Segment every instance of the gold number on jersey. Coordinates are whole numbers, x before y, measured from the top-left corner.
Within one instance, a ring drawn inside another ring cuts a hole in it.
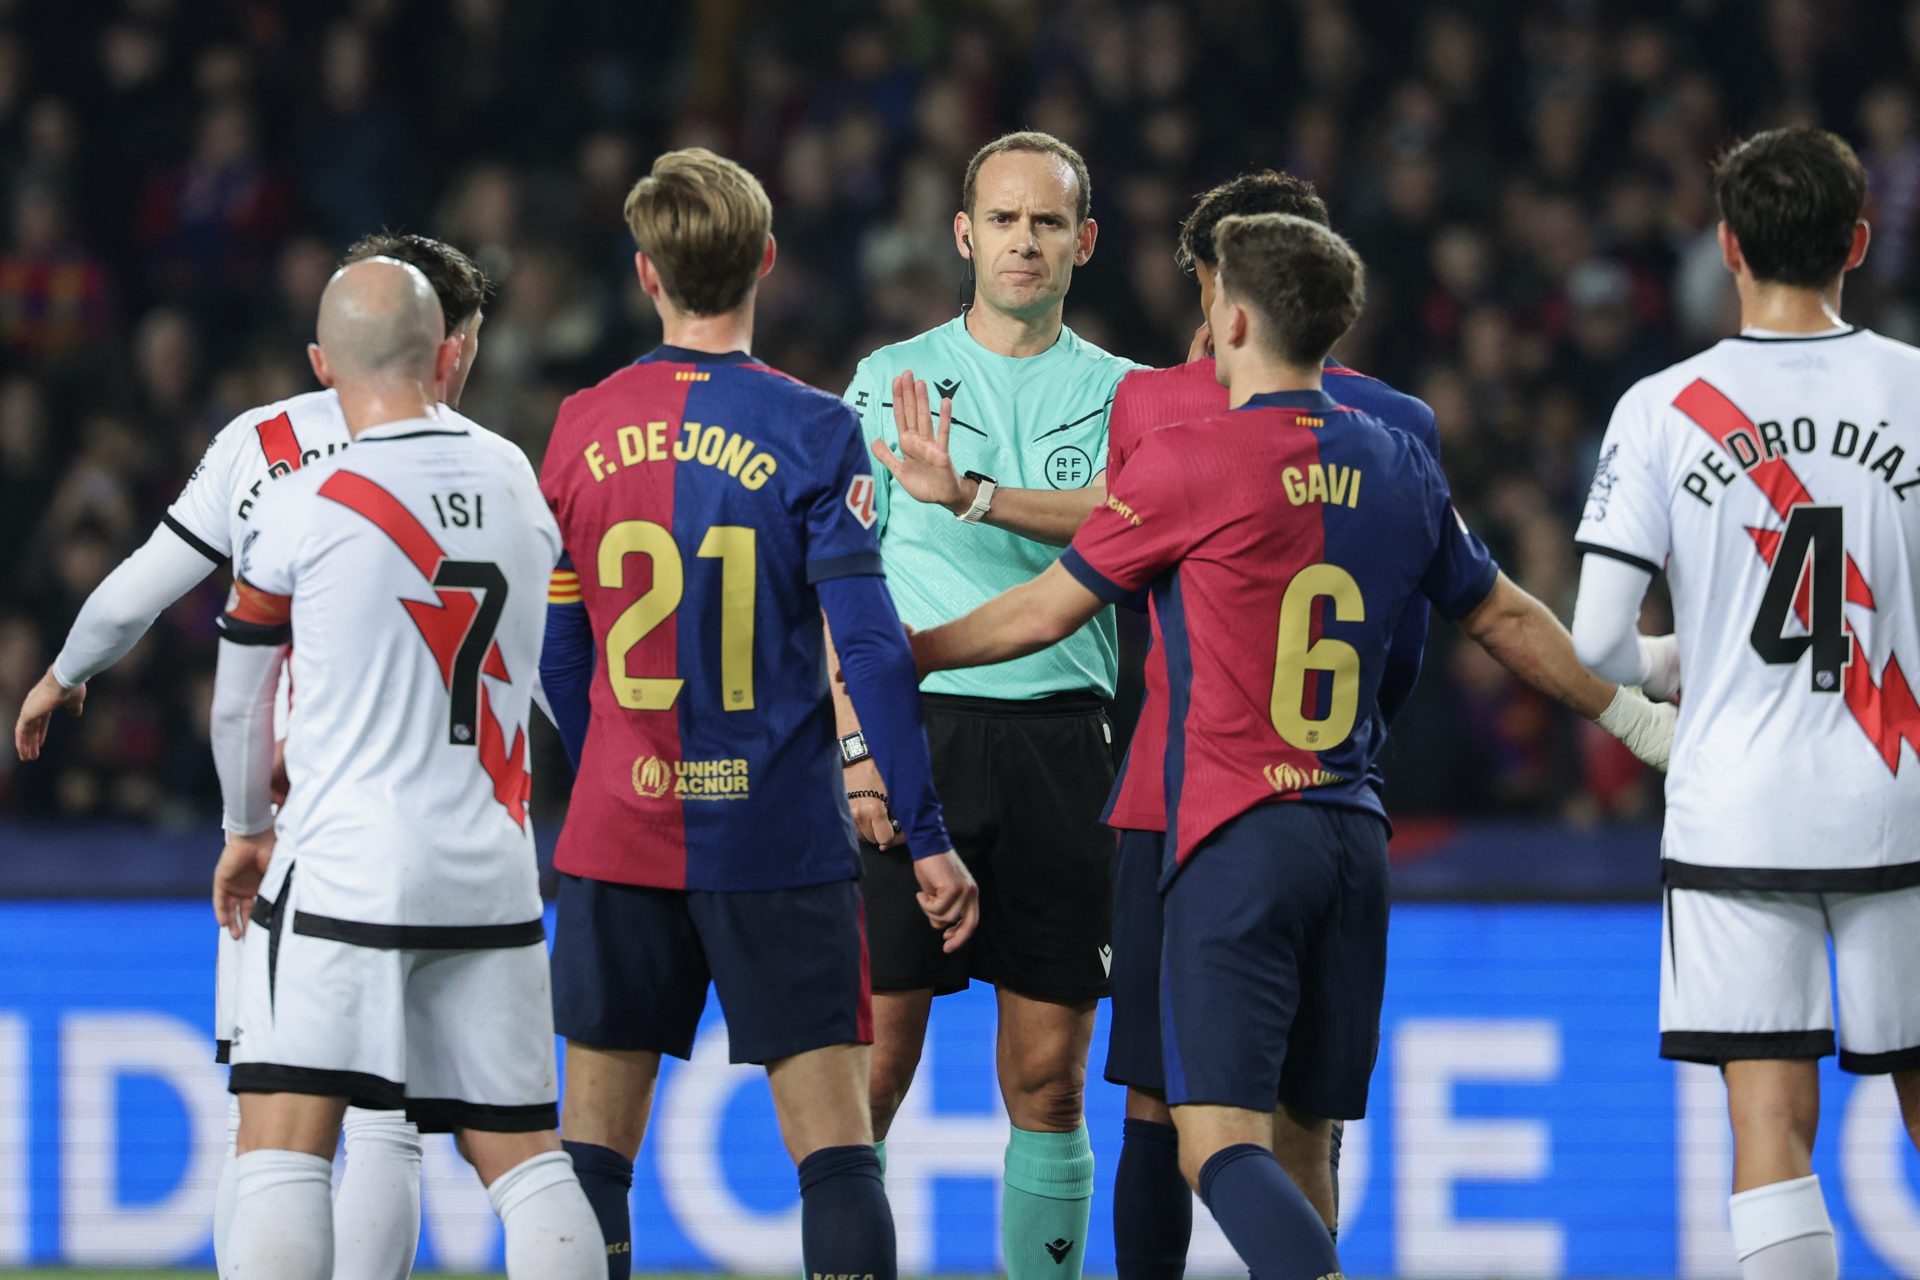
[[[604,589],[624,588],[626,557],[644,554],[652,564],[652,584],[615,619],[606,636],[607,673],[619,706],[632,710],[671,710],[685,682],[679,677],[631,675],[626,664],[630,651],[677,610],[684,597],[686,567],[670,530],[651,521],[629,520],[612,525],[604,535],[597,554],[599,583]],[[707,531],[696,554],[721,560],[721,667],[724,707],[731,712],[754,708],[753,653],[757,563],[756,530],[741,526],[714,526]]]
[[[753,664],[757,559],[756,530],[742,526],[712,526],[705,535],[697,553],[700,557],[721,559],[721,669],[723,688],[723,706],[728,710],[751,710],[754,706]]]
[[[1310,640],[1315,600],[1330,599],[1335,620],[1356,623],[1365,620],[1365,604],[1358,584],[1348,572],[1334,564],[1322,563],[1303,568],[1292,580],[1281,602],[1270,709],[1272,727],[1286,743],[1301,750],[1325,751],[1345,742],[1352,732],[1357,714],[1361,664],[1357,649],[1345,642],[1326,637]],[[1332,679],[1327,716],[1313,719],[1304,710],[1307,671],[1326,671]]]

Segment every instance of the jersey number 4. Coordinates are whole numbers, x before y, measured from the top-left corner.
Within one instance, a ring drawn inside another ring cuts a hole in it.
[[[652,585],[617,617],[606,635],[606,669],[617,701],[623,709],[660,711],[672,709],[686,681],[676,676],[635,676],[628,671],[628,653],[679,609],[685,591],[685,566],[679,547],[669,529],[651,521],[629,520],[612,525],[603,537],[596,557],[600,587],[617,590],[625,585],[627,557],[645,555],[652,562]],[[754,634],[757,569],[756,530],[750,527],[718,525],[708,528],[697,551],[698,557],[720,560],[720,664],[724,709],[730,712],[754,709]]]
[[[1777,545],[1763,596],[1750,633],[1751,645],[1763,662],[1772,665],[1792,665],[1810,651],[1812,690],[1817,693],[1839,693],[1851,649],[1844,620],[1846,580],[1843,509],[1837,506],[1802,505],[1792,509]],[[1807,634],[1787,635],[1788,617],[1797,617]]]

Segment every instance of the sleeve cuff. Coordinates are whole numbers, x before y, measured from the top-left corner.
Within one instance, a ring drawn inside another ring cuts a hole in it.
[[[810,585],[831,579],[856,576],[884,576],[882,556],[877,552],[863,552],[854,554],[809,561],[806,568],[807,580]]]
[[[1576,541],[1575,548],[1584,554],[1597,555],[1617,560],[1634,566],[1644,570],[1651,574],[1660,574],[1661,566],[1641,556],[1612,547],[1585,541]]]
[[[1449,621],[1457,622],[1473,612],[1487,599],[1498,580],[1500,569],[1497,563],[1489,559],[1481,578],[1474,587],[1443,607],[1436,603],[1436,607]]]
[[[228,561],[227,556],[216,548],[207,540],[194,532],[169,512],[162,518],[162,524],[194,550],[206,557],[216,565],[225,565]]]
[[[1118,604],[1130,601],[1137,594],[1134,588],[1121,586],[1091,566],[1077,549],[1071,546],[1061,555],[1059,563],[1068,573],[1105,603]]]

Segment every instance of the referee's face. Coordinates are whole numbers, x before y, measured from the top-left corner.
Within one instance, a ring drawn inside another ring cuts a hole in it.
[[[1057,157],[1042,153],[1012,151],[990,156],[978,173],[974,209],[957,215],[955,228],[962,252],[973,259],[978,297],[995,311],[1022,318],[1040,315],[1060,307],[1068,291],[1073,269],[1090,258],[1097,229],[1093,220],[1077,221],[1078,183],[1070,166]]]

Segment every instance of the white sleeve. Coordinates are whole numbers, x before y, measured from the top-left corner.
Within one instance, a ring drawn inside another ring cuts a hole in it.
[[[175,501],[169,507],[164,521],[187,543],[218,564],[226,562],[233,555],[231,505],[233,500],[232,455],[250,414],[234,421],[216,435]]]
[[[1643,568],[1603,555],[1589,554],[1584,557],[1571,631],[1578,659],[1601,677],[1619,684],[1639,685],[1647,673],[1638,643],[1638,616],[1652,574]]]
[[[273,709],[288,646],[241,644],[223,641],[219,646],[210,724],[211,743],[222,795],[224,830],[233,835],[255,835],[273,826],[270,792],[275,750]]]
[[[1610,556],[1589,553],[1584,559],[1571,631],[1579,660],[1601,677],[1619,684],[1641,686],[1652,701],[1665,701],[1677,690],[1680,678],[1678,647],[1674,636],[1646,636],[1637,631],[1643,598],[1653,575],[1642,567]]]
[[[146,632],[158,614],[210,574],[215,564],[167,525],[161,526],[94,589],[83,605],[53,665],[53,673],[62,686],[69,688],[92,678],[123,657]]]
[[[270,500],[262,500],[253,512],[250,530],[237,550],[235,578],[261,591],[278,596],[292,596],[303,541],[302,530],[312,507],[312,490],[296,490],[297,481],[282,479],[270,489]]]
[[[1669,555],[1672,487],[1661,445],[1661,412],[1643,382],[1628,392],[1616,407],[1604,439],[1575,541],[1581,551],[1615,558],[1653,573],[1661,571]]]

